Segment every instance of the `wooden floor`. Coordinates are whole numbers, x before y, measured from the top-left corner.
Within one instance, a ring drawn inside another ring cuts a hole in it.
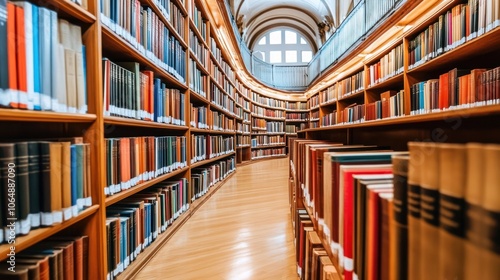
[[[297,279],[295,264],[295,256],[288,198],[288,159],[267,160],[236,168],[237,172],[196,212],[168,242],[138,275],[135,279],[173,279],[177,280],[192,279],[229,279],[233,280],[260,279],[266,280]]]

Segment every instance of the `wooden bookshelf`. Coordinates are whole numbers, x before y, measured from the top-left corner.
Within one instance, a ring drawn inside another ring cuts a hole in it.
[[[189,128],[186,126],[181,126],[162,123],[150,121],[146,121],[119,117],[105,116],[104,119],[104,124],[113,125],[125,126],[136,127],[155,128],[160,129],[177,130],[181,131],[186,130]]]
[[[30,122],[47,122],[70,123],[90,123],[94,122],[97,118],[95,114],[83,114],[61,113],[45,111],[20,110],[18,109],[8,109],[0,108],[0,120],[3,121]]]

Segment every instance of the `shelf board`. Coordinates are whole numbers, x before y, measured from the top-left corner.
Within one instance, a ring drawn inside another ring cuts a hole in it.
[[[192,104],[193,98],[196,102],[197,101],[201,102],[206,105],[210,104],[206,97],[204,97],[196,92],[197,91],[190,90],[190,100]]]
[[[183,0],[173,0],[173,3],[174,1],[176,5],[179,9],[183,15],[187,17],[188,15],[188,13],[185,6],[184,7],[184,3],[181,1],[185,1]]]
[[[404,74],[403,72],[397,75],[396,75],[376,84],[372,85],[367,88],[367,90],[371,90],[390,89],[396,89],[393,87],[400,85],[399,89],[403,89],[404,85]]]
[[[190,16],[188,20],[189,22],[190,28],[198,39],[199,41],[201,40],[203,45],[209,50],[210,50],[210,48],[207,43],[205,37],[204,39],[201,33],[198,29],[193,20]],[[208,26],[207,25],[207,30],[208,30]],[[208,25],[209,23],[206,24]]]
[[[500,26],[490,31],[463,44],[432,59],[419,66],[407,71],[407,73],[411,75],[413,73],[431,71],[438,67],[440,68],[453,67],[457,62],[457,58],[471,58],[479,56],[492,51],[492,46],[496,46],[500,44]]]
[[[280,144],[266,145],[255,146],[257,147],[250,147],[253,149],[265,149],[270,148],[283,147],[287,145],[284,143]]]
[[[216,135],[233,135],[236,133],[233,131],[223,131],[207,129],[191,128],[190,131],[196,133],[202,133]]]
[[[104,119],[104,123],[107,124],[125,126],[139,127],[152,128],[164,129],[175,130],[186,130],[189,128],[186,126],[182,126],[160,123],[156,122],[139,120],[135,119],[131,119],[119,117],[105,116]]]
[[[296,119],[288,119],[284,121],[287,123],[296,123],[307,122],[310,120],[306,119],[300,119],[302,120]]]
[[[233,113],[232,113],[227,110],[226,110],[220,106],[212,102],[210,102],[210,108],[211,110],[214,109],[225,114],[227,116],[231,118],[233,118],[237,115]]]
[[[92,215],[97,212],[100,206],[98,205],[94,205],[79,213],[79,215],[70,219],[70,220],[64,222],[53,226],[35,229],[30,231],[28,235],[22,236],[16,236],[15,242],[16,254],[19,254],[20,252],[41,241],[56,234],[61,231],[75,224]],[[2,244],[0,247],[0,260],[5,260],[10,250],[11,245],[7,244]]]
[[[237,149],[249,148],[252,146],[250,145],[240,145],[242,146],[238,146]]]
[[[94,122],[97,118],[95,114],[87,114],[65,113],[61,113],[45,111],[22,110],[16,109],[10,109],[0,108],[0,121],[11,121],[34,122],[47,122],[70,123],[89,123]]]
[[[278,121],[284,121],[287,120],[283,117],[272,117],[264,116],[260,115],[252,114],[252,117],[266,119]]]
[[[197,66],[198,70],[200,70],[204,75],[209,76],[210,74],[206,68],[196,55],[191,48],[189,48],[189,52],[191,60],[193,60]]]
[[[90,24],[94,23],[96,21],[96,17],[91,13],[85,9],[81,6],[69,0],[52,0],[50,5],[57,8],[58,14],[66,15],[73,18],[77,19],[82,22]]]
[[[185,90],[188,88],[186,84],[180,81],[167,71],[160,67],[143,55],[129,43],[119,36],[106,26],[102,25],[102,44],[104,50],[108,46],[112,52],[119,53],[122,59],[126,59],[130,58],[131,60],[139,62],[142,66],[146,66],[154,71],[156,75],[160,75],[161,77],[165,79],[174,86]]]
[[[343,96],[339,98],[338,97],[338,101],[342,101],[356,98],[361,97],[364,95],[364,90],[359,90],[359,91],[352,93],[348,95]]]
[[[287,136],[297,136],[297,133],[286,133]]]
[[[289,157],[285,154],[282,154],[278,155],[273,155],[265,156],[253,157],[251,158],[252,162],[254,160],[273,159],[278,158],[282,158]]]
[[[337,99],[333,99],[323,103],[320,103],[320,106],[323,107],[335,105],[337,104]]]
[[[263,104],[256,101],[253,101],[252,99],[252,101],[255,107],[256,106],[261,107],[273,110],[286,111],[286,109],[282,107],[275,107]]]
[[[288,112],[309,112],[309,109],[285,109],[287,113]]]
[[[178,175],[188,170],[188,167],[185,167],[174,171],[160,176],[151,180],[144,182],[128,189],[115,194],[105,198],[105,202],[106,208],[130,196],[148,188],[156,184],[173,177]]]
[[[205,165],[218,160],[234,155],[235,155],[235,152],[230,152],[232,153],[227,154],[217,157],[205,160],[198,162],[195,163],[190,166],[191,168],[191,169]]]
[[[283,132],[280,132],[276,133],[270,132],[268,133],[251,133],[251,135],[265,135],[263,136],[268,135],[268,136],[271,135],[283,135],[287,133]]]
[[[368,121],[352,124],[341,124],[325,127],[315,128],[311,128],[299,131],[300,132],[309,132],[329,130],[344,129],[364,127],[386,126],[416,123],[420,123],[438,121],[442,121],[448,119],[466,117],[468,118],[485,116],[500,115],[500,105],[490,105],[486,106],[480,106],[471,108],[448,110],[440,112],[431,113],[419,115],[414,115],[378,120]]]

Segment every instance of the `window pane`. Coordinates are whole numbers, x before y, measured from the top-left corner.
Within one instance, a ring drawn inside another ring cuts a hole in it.
[[[301,56],[302,54],[302,62],[307,63],[311,61],[312,57],[312,51],[302,51]]]
[[[274,31],[270,33],[270,44],[281,44],[281,31]]]
[[[270,51],[269,55],[270,55],[269,59],[270,59],[269,63],[281,63],[282,61],[282,52],[280,51]]]
[[[296,63],[297,61],[297,51],[293,50],[295,51],[286,51],[285,56],[286,54],[286,62],[289,63]]]
[[[300,43],[304,45],[308,43],[303,39],[305,38],[300,38]]]
[[[259,42],[258,44],[261,45],[266,45],[267,41],[266,39],[268,39],[266,37],[262,37]]]
[[[285,44],[296,44],[297,42],[297,33],[290,31],[285,31]]]

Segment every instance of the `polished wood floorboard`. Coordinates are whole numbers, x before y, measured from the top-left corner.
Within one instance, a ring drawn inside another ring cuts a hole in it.
[[[297,279],[292,231],[288,197],[288,159],[284,158],[258,162],[237,168],[237,172],[183,225],[138,275],[135,279],[173,279],[177,280],[192,279],[229,279],[233,280],[260,279],[266,280]]]

